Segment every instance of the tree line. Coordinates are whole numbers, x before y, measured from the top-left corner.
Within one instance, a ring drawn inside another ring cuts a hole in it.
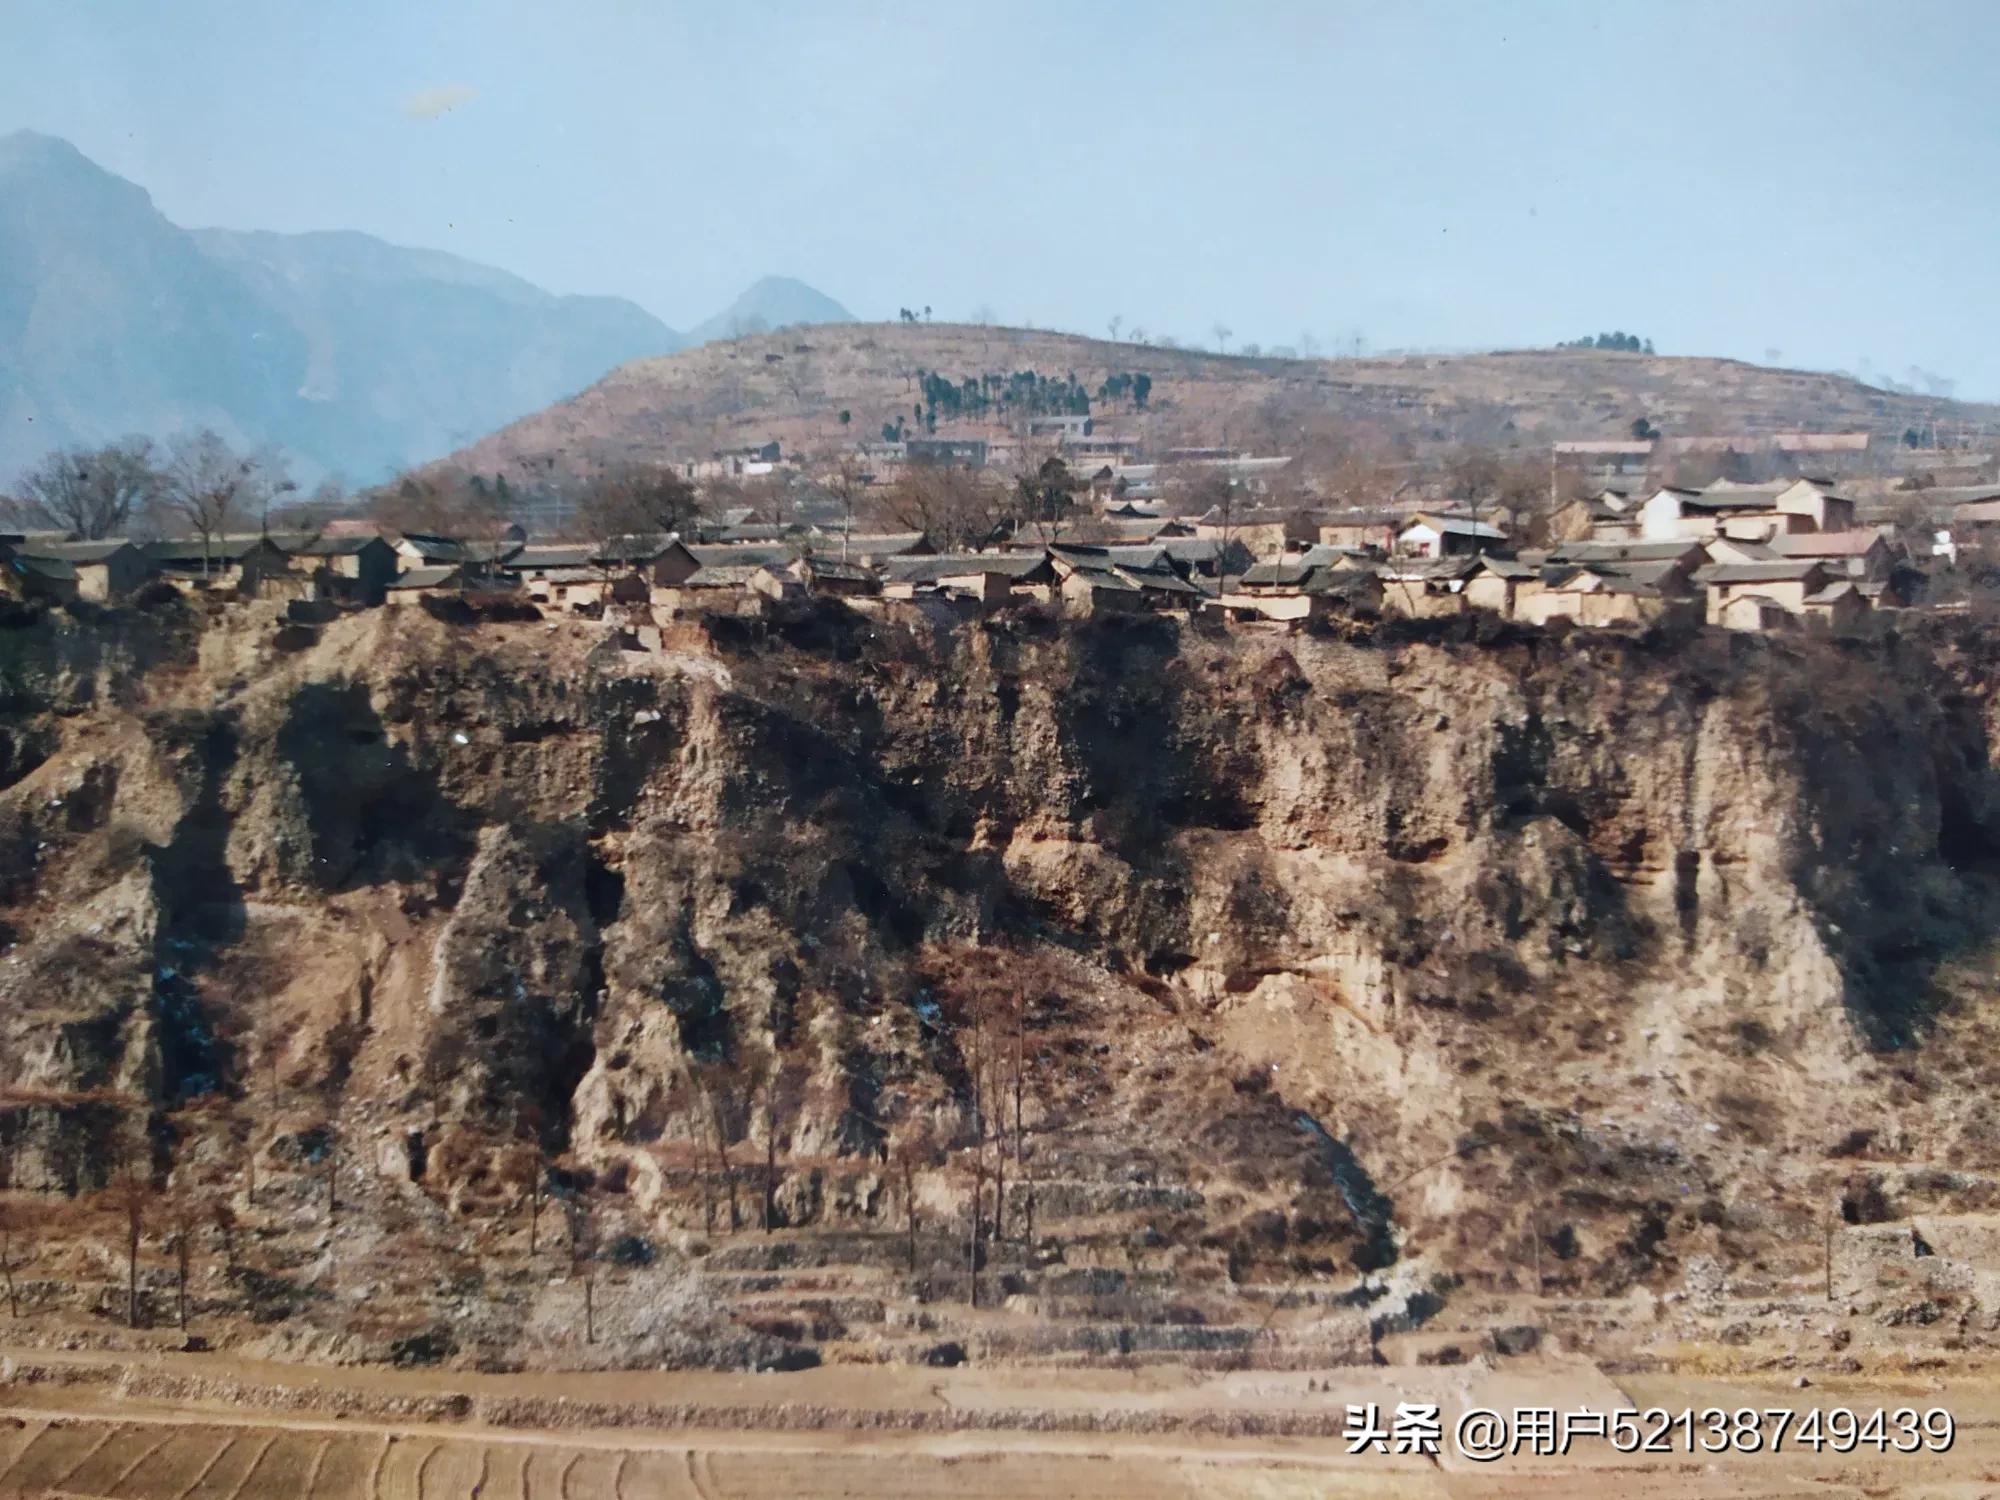
[[[1558,342],[1555,347],[1559,349],[1591,349],[1650,354],[1655,353],[1652,339],[1619,331],[1615,331],[1583,336],[1575,340]]]
[[[248,526],[267,527],[275,510],[331,504],[340,494],[331,482],[301,503],[283,455],[273,448],[240,451],[213,430],[203,428],[182,435],[162,446],[145,436],[130,436],[108,444],[67,447],[51,452],[23,476],[14,495],[0,497],[0,522],[23,529],[60,532],[70,540],[94,541],[116,536],[191,534],[207,542]]]

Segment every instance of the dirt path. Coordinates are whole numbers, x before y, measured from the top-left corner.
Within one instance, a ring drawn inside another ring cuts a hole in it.
[[[682,1500],[748,1500],[748,1496],[952,1496],[1228,1497],[1542,1495],[1710,1495],[1740,1500],[1779,1495],[1978,1494],[2000,1477],[2000,1384],[1987,1379],[1939,1392],[1920,1379],[1819,1389],[1646,1377],[1623,1390],[1586,1366],[1490,1371],[1342,1370],[1319,1374],[1192,1377],[1185,1372],[869,1371],[823,1425],[808,1428],[510,1425],[344,1413],[342,1403],[360,1393],[505,1394],[572,1377],[463,1377],[455,1373],[280,1369],[266,1384],[300,1399],[262,1406],[226,1399],[129,1397],[105,1379],[121,1362],[87,1354],[65,1361],[73,1383],[16,1380],[0,1389],[0,1496],[59,1493],[119,1500]],[[1095,1398],[1100,1412],[1209,1413],[1378,1405],[1443,1396],[1445,1428],[1467,1404],[1464,1392],[1491,1408],[1711,1404],[1759,1407],[1946,1405],[1959,1422],[1953,1450],[1940,1454],[1622,1455],[1596,1440],[1561,1458],[1518,1457],[1483,1466],[1458,1455],[1349,1454],[1341,1438],[1044,1429],[1036,1423]],[[935,1410],[938,1387],[1003,1421],[991,1427],[926,1432],[870,1426],[893,1401],[909,1398]],[[745,1415],[827,1395],[827,1382],[752,1376]],[[686,1384],[709,1401],[718,1377],[647,1373],[626,1377],[647,1404]],[[213,1374],[226,1363],[197,1358],[166,1361],[178,1371]],[[579,1378],[591,1415],[601,1413],[601,1380]],[[237,1361],[228,1378],[275,1373]]]

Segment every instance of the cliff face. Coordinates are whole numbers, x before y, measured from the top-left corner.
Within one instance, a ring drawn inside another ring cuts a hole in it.
[[[1982,640],[1857,644],[1445,634],[1210,638],[1162,623],[1062,627],[1026,619],[922,639],[828,608],[768,626],[691,627],[661,655],[593,648],[578,626],[453,629],[407,612],[348,617],[292,653],[254,611],[199,634],[177,615],[17,628],[7,642],[0,1043],[17,1104],[4,1115],[17,1185],[101,1183],[136,1117],[151,1122],[156,1167],[250,1159],[274,1182],[335,1141],[350,1193],[419,1266],[477,1254],[465,1226],[504,1212],[529,1144],[632,1234],[698,1235],[726,1212],[762,1216],[763,1176],[727,1211],[709,1162],[775,1163],[769,1213],[806,1240],[903,1227],[910,1182],[935,1225],[965,1213],[972,1139],[1010,1128],[1008,1205],[1063,1256],[1057,1223],[1116,1224],[1127,1254],[1171,1280],[1445,1289],[1518,1286],[1525,1269],[1577,1296],[1676,1286],[1698,1265],[1751,1290],[1814,1275],[1826,1216],[1854,1208],[1872,1159],[1973,1171],[1997,1154],[1984,1062],[1995,840],[1993,663]]]

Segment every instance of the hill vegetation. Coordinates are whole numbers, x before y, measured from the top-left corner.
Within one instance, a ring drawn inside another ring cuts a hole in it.
[[[2000,409],[1885,392],[1837,375],[1767,368],[1729,360],[1650,355],[1595,347],[1467,355],[1315,360],[1220,354],[1025,329],[903,321],[767,333],[626,364],[584,391],[461,449],[446,464],[466,472],[534,479],[778,439],[790,451],[827,453],[882,430],[977,434],[984,425],[1045,411],[1088,412],[1153,446],[1220,443],[1274,453],[1364,442],[1411,457],[1433,456],[1472,445],[1545,449],[1551,440],[1628,438],[1637,419],[1668,435],[1863,429],[1892,444],[1910,427],[1942,420],[2000,432]]]

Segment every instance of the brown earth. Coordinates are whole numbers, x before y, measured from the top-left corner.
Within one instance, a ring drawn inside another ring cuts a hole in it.
[[[1907,428],[1937,420],[1977,433],[2000,432],[2000,408],[1881,391],[1839,375],[1766,368],[1730,360],[1573,350],[1329,360],[1254,358],[1126,344],[1050,332],[963,325],[852,324],[789,330],[729,341],[622,366],[577,396],[514,423],[451,456],[439,466],[537,487],[549,477],[638,460],[705,456],[713,449],[778,439],[788,451],[824,454],[912,414],[920,371],[964,378],[1029,370],[1057,379],[1072,374],[1092,395],[1111,374],[1146,373],[1154,380],[1147,411],[1114,401],[1093,407],[1106,428],[1154,445],[1227,443],[1291,452],[1303,427],[1401,441],[1421,453],[1462,444],[1527,445],[1542,453],[1553,439],[1626,438],[1638,416],[1675,435],[1867,430],[1893,447]],[[946,421],[938,435],[976,431]]]
[[[168,1357],[121,1363],[77,1357],[22,1356],[0,1396],[0,1493],[172,1500],[298,1496],[305,1500],[427,1500],[440,1496],[722,1500],[767,1496],[1320,1496],[1599,1495],[1825,1496],[1978,1494],[2000,1474],[1999,1395],[1991,1382],[1835,1381],[1806,1390],[1775,1382],[1605,1378],[1585,1365],[1539,1358],[1506,1369],[1203,1377],[1168,1370],[1097,1376],[888,1371],[725,1377],[645,1374],[553,1377],[343,1373],[334,1379],[216,1358]],[[1946,1408],[1957,1431],[1948,1453],[1846,1452],[1795,1443],[1775,1453],[1619,1453],[1603,1440],[1579,1439],[1565,1456],[1516,1455],[1480,1464],[1446,1447],[1438,1456],[1350,1452],[1340,1435],[1348,1402],[1393,1410],[1398,1400],[1436,1404],[1448,1425],[1469,1407],[1789,1411]],[[1276,1430],[1243,1430],[1245,1412]]]
[[[176,1242],[190,1244],[190,1331],[246,1355],[489,1369],[907,1364],[1309,1370],[1377,1361],[1445,1370],[1551,1343],[1609,1369],[1967,1377],[1985,1368],[2000,1307],[1988,1273],[2000,1154],[1994,1085],[1995,641],[1968,624],[1855,642],[1596,635],[1404,622],[1301,637],[1211,634],[1162,620],[1068,625],[1025,612],[936,636],[821,606],[679,627],[663,653],[622,651],[585,621],[454,627],[413,611],[354,614],[304,644],[261,605],[198,622],[168,604],[149,612],[17,620],[1,636],[5,785],[0,791],[0,1118],[18,1342],[115,1351],[179,1343]],[[137,1330],[129,1323],[121,1192],[142,1188]],[[549,1167],[562,1194],[531,1227],[522,1164]]]

